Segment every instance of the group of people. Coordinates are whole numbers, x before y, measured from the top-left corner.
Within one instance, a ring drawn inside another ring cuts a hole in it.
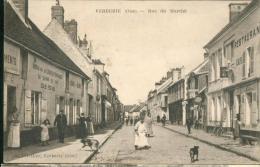
[[[83,112],[79,115],[78,116],[78,133],[80,138],[82,139],[88,136],[89,135],[93,135],[94,133],[94,129],[91,117],[85,117]],[[57,116],[55,118],[54,122],[54,126],[56,126],[58,131],[58,135],[59,141],[60,143],[64,143],[65,133],[67,125],[67,120],[66,115],[65,115],[63,110],[61,110]],[[42,146],[48,145],[49,137],[49,131],[48,129],[50,125],[50,121],[47,119],[45,120],[44,120],[40,127],[41,127],[41,140]]]
[[[125,125],[128,125],[126,126],[130,125],[134,125],[138,122],[139,118],[138,117],[134,117],[133,119],[133,117],[125,116]]]
[[[84,113],[80,113],[82,114],[78,115],[78,134],[81,139],[83,139],[87,137],[88,135],[92,135],[94,134],[94,130],[93,123],[91,117],[92,116],[86,117],[85,117]],[[60,143],[64,143],[65,132],[67,125],[67,120],[66,115],[65,115],[63,110],[61,110],[59,114],[56,117],[54,122],[54,126],[56,126],[58,130],[59,141]],[[48,120],[47,120],[45,120],[41,126],[42,129],[41,134],[41,139],[43,146],[49,139],[48,127],[50,124]],[[48,145],[48,142],[47,143]]]
[[[164,113],[161,119],[159,115],[157,115],[157,123],[160,123],[161,122],[163,127],[164,125],[165,127],[166,119],[166,115]]]

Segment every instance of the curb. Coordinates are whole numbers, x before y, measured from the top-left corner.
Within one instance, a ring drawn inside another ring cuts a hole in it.
[[[172,129],[167,127],[162,127],[170,131],[173,131],[174,132],[190,138],[192,138],[201,142],[205,143],[209,145],[214,146],[217,148],[227,151],[237,154],[237,155],[245,157],[254,161],[260,162],[260,159],[257,158],[241,152],[236,150],[232,149],[216,144],[213,143],[206,140],[201,139],[194,136],[191,136],[186,134]]]
[[[113,131],[113,132],[106,137],[105,140],[103,140],[99,147],[99,149],[104,145],[107,141],[117,130],[123,126],[123,125],[121,122]],[[91,160],[98,151],[98,150],[96,150],[92,152],[86,159],[83,163],[86,164]]]

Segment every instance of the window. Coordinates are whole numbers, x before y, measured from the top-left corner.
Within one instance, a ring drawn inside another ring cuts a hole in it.
[[[36,125],[40,124],[41,103],[40,104],[41,100],[41,93],[39,92],[32,91],[31,94],[31,123],[32,125]]]
[[[222,48],[218,49],[217,53],[218,57],[219,66],[222,67],[223,66],[222,59],[222,49],[220,49]]]
[[[66,71],[66,76],[65,89],[67,93],[69,90],[69,73],[70,72]]]
[[[214,52],[211,57],[211,63],[212,61],[211,66],[211,81],[214,81],[216,78],[215,72],[216,68],[215,56]]]
[[[233,40],[231,43],[227,44],[224,48],[224,58],[225,56],[224,64],[225,66],[232,62],[233,60]]]
[[[97,78],[97,93],[101,92],[100,91],[100,81],[98,77]]]
[[[28,65],[28,52],[26,50],[22,49],[21,50],[22,65],[22,76],[21,74],[22,79],[27,79]]]

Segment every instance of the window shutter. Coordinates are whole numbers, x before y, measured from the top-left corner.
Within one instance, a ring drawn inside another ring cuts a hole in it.
[[[250,53],[249,51],[250,56],[249,54],[250,58],[250,70],[249,68],[250,72],[249,70],[250,76],[254,71],[254,48],[252,47],[250,47]]]
[[[25,126],[27,125],[31,125],[32,123],[32,113],[31,98],[31,90],[25,90]]]
[[[251,123],[256,125],[257,123],[257,119],[258,117],[257,112],[258,114],[257,99],[257,94],[254,90],[254,92],[252,92],[252,103],[251,118]]]
[[[241,96],[241,105],[240,118],[241,122],[245,124],[246,122],[245,110],[246,108],[245,101],[245,97],[243,93]]]
[[[41,103],[41,122],[43,122],[46,118],[47,120],[47,101],[46,94],[42,94]]]
[[[60,114],[59,113],[59,96],[55,96],[55,100],[56,108],[56,115]]]
[[[246,59],[245,52],[243,52],[242,59],[243,62],[242,67],[242,76],[245,77],[246,71],[246,65],[245,64],[246,60],[244,59]]]

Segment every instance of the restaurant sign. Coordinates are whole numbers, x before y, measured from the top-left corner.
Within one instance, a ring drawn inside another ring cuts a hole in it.
[[[260,34],[260,24],[257,25],[257,26],[252,29],[242,36],[241,36],[236,40],[234,44],[236,46],[234,47],[239,47],[248,41],[252,39],[258,35]]]
[[[4,42],[4,71],[7,72],[15,74],[19,74],[19,70],[20,54],[20,48],[17,47],[6,42]]]

